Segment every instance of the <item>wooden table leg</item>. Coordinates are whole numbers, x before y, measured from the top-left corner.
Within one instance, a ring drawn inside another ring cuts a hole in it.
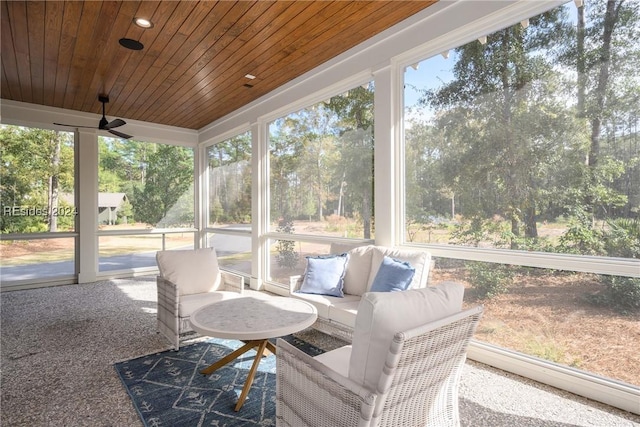
[[[263,340],[252,340],[254,341],[249,341],[244,345],[221,359],[214,363],[208,367],[199,372],[203,375],[208,375],[212,373],[216,370],[227,364],[253,348],[258,346],[262,344]]]
[[[260,344],[257,350],[257,353],[254,360],[251,368],[249,372],[240,396],[235,407],[236,413],[242,407],[247,396],[253,381],[259,364],[261,360],[263,354],[265,350],[268,345],[269,341],[265,339]]]

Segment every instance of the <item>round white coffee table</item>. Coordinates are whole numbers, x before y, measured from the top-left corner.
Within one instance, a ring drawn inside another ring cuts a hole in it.
[[[268,339],[288,335],[304,329],[310,326],[316,321],[317,313],[314,306],[304,301],[292,298],[282,297],[259,298],[247,296],[212,303],[202,307],[194,312],[190,317],[193,330],[203,335],[219,338],[234,339],[245,341],[244,345],[200,372],[204,375],[208,375],[252,349],[257,347],[257,353],[235,408],[237,412],[243,405],[252,383],[259,363],[266,349],[275,354],[276,348]]]

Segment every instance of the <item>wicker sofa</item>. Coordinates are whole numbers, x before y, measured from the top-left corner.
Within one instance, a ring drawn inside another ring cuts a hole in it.
[[[343,279],[343,297],[317,294],[301,293],[300,289],[304,279],[304,275],[290,277],[289,292],[290,297],[303,299],[316,307],[318,314],[318,319],[313,328],[351,342],[352,335],[359,304],[362,296],[370,290],[384,257],[388,257],[409,263],[416,270],[408,289],[426,288],[431,264],[431,258],[430,253],[424,251],[396,249],[390,247],[370,245],[349,249],[343,245],[332,245],[331,250],[332,255],[345,252],[349,255]]]

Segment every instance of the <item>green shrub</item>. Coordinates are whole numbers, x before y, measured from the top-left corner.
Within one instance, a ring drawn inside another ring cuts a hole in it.
[[[478,298],[491,298],[507,292],[510,283],[513,277],[513,272],[509,265],[480,262],[467,262],[467,269],[472,287],[477,291]]]
[[[603,291],[589,297],[589,300],[596,305],[607,306],[615,309],[623,313],[638,313],[640,310],[640,278],[636,278],[617,276],[602,276],[602,282],[606,288]]]
[[[278,255],[276,255],[276,259],[278,266],[289,269],[294,269],[297,267],[299,256],[295,249],[295,242],[290,240],[277,240],[276,249],[278,251]],[[293,220],[286,218],[280,220],[277,231],[283,233],[293,233],[294,229]]]

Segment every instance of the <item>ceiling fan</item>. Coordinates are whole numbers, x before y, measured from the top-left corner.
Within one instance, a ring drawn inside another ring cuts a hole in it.
[[[118,127],[125,125],[126,123],[124,120],[117,118],[110,122],[106,119],[105,112],[105,104],[109,102],[109,97],[106,95],[99,95],[98,99],[102,104],[102,108],[103,114],[101,119],[97,128],[96,127],[73,125],[69,124],[57,123],[53,123],[56,125],[73,127],[80,128],[92,128],[101,130],[105,130],[112,134],[124,139],[129,139],[133,136],[112,129]]]

